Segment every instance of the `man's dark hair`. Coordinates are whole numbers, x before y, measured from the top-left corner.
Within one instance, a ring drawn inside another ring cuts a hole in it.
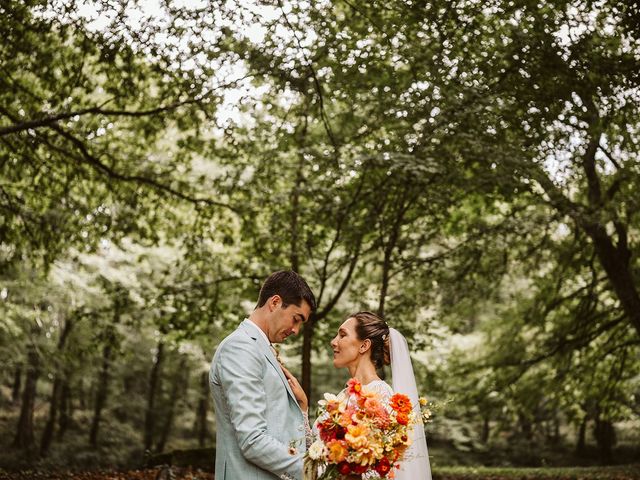
[[[256,309],[264,306],[268,299],[274,295],[279,295],[283,303],[282,307],[285,308],[292,304],[300,307],[303,300],[307,302],[310,307],[312,312],[316,310],[316,300],[310,288],[304,279],[298,273],[290,271],[280,271],[273,273],[266,279],[261,288]]]

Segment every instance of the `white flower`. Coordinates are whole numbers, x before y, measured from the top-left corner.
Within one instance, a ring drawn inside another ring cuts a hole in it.
[[[321,440],[316,440],[309,448],[308,452],[310,459],[317,460],[325,457],[328,452],[326,447]]]
[[[346,399],[346,398],[343,392],[341,392],[337,395],[329,393],[324,393],[324,399],[319,400],[318,403],[319,406],[325,408],[328,403],[343,403]]]
[[[337,395],[336,395],[329,393],[324,393],[324,398],[323,400],[319,400],[318,403],[321,407],[325,405],[329,402],[335,402],[339,400]]]

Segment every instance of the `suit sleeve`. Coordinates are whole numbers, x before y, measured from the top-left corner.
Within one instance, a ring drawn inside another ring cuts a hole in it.
[[[228,342],[222,348],[218,364],[218,376],[228,404],[231,423],[240,449],[245,459],[261,468],[284,478],[302,478],[302,460],[300,455],[290,455],[289,445],[285,445],[267,432],[265,391],[262,368],[262,356],[254,344],[246,342]]]

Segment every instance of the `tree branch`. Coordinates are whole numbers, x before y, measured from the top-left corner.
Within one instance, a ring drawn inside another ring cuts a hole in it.
[[[8,135],[21,132],[30,129],[34,129],[51,126],[59,121],[90,114],[96,115],[130,117],[144,117],[175,110],[180,107],[188,105],[199,104],[213,93],[214,89],[212,89],[197,97],[146,110],[131,111],[127,110],[107,109],[97,106],[70,112],[59,113],[50,115],[39,119],[30,120],[4,127],[0,127],[0,136]],[[216,87],[216,90],[229,87],[234,85],[238,82],[256,74],[250,74],[241,78],[220,86]],[[0,107],[0,111],[13,120],[16,119],[5,109]]]
[[[586,151],[582,159],[582,165],[586,175],[588,187],[588,196],[591,207],[597,207],[601,205],[602,199],[600,181],[597,173],[595,161],[595,155],[600,141],[601,133],[596,133],[588,143]]]
[[[88,164],[98,171],[107,176],[116,180],[131,183],[135,183],[150,186],[155,190],[160,192],[167,193],[171,195],[194,204],[203,204],[225,208],[230,210],[237,214],[241,214],[236,208],[228,204],[216,201],[208,198],[196,197],[183,193],[152,178],[139,175],[125,175],[117,171],[103,163],[95,156],[90,153],[86,145],[79,139],[72,134],[56,124],[51,124],[49,127],[71,142],[78,150],[82,156],[84,163]]]
[[[293,26],[290,22],[284,10],[282,0],[278,0],[278,4],[280,8],[286,24],[291,30],[300,51],[306,63],[306,65],[309,70],[314,83],[314,87],[318,96],[321,120],[322,120],[324,128],[334,149],[337,154],[339,147],[328,120],[328,117],[325,110],[324,99],[322,88],[316,74],[313,64],[306,54],[298,36]]]
[[[598,143],[598,147],[605,155],[612,164],[619,170],[621,169],[621,165],[615,160],[614,160],[612,156],[608,151],[602,144],[603,143]]]

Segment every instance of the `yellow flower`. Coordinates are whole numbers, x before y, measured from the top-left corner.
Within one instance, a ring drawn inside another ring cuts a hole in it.
[[[333,463],[338,463],[344,461],[347,455],[348,451],[348,447],[345,441],[339,440],[334,440],[327,443],[328,453],[328,460]]]
[[[354,448],[358,449],[368,446],[368,441],[367,436],[369,432],[369,428],[361,424],[355,425],[349,425],[347,428],[347,433],[345,436],[345,440]]]
[[[406,431],[404,432],[398,432],[394,439],[394,444],[399,445],[407,446],[411,445],[412,441],[410,437]]]
[[[420,405],[422,406],[426,406],[428,403],[427,399],[424,397],[420,397],[419,400]]]
[[[352,463],[354,463],[362,466],[366,466],[375,464],[377,460],[383,456],[383,450],[382,446],[374,442],[370,442],[368,445],[358,449],[350,454],[347,460]]]

